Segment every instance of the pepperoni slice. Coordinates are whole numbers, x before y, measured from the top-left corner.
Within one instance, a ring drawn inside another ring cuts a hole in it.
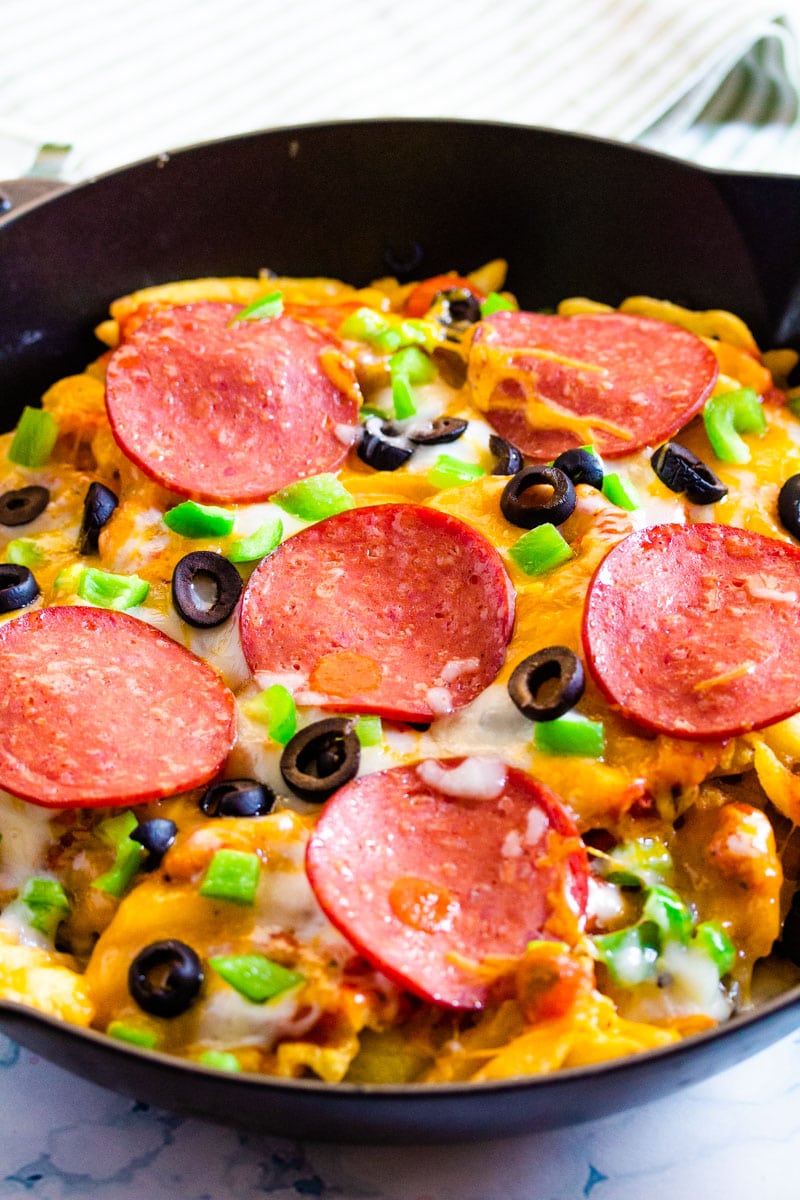
[[[219,772],[232,746],[235,730],[234,699],[212,668],[154,628],[120,611],[65,606],[29,612],[0,626],[0,786],[16,796],[41,805],[57,807],[123,805],[152,800],[204,784]]]
[[[107,372],[106,402],[113,433],[124,451],[147,475],[174,492],[204,501],[247,502],[262,500],[294,480],[337,468],[345,458],[350,444],[342,430],[356,423],[358,390],[351,365],[333,335],[287,316],[268,320],[232,320],[242,309],[232,304],[205,302],[157,310],[112,354]]]
[[[422,762],[360,777],[343,787],[326,803],[307,848],[307,869],[312,888],[329,919],[367,960],[403,987],[436,1004],[460,1009],[480,1009],[491,995],[491,956],[519,956],[531,939],[566,936],[585,909],[587,894],[586,856],[575,827],[554,795],[541,783],[492,757]]]
[[[590,584],[584,615],[583,639],[590,668],[600,687],[625,716],[650,729],[689,739],[720,739],[764,727],[800,710],[800,548],[747,530],[714,524],[687,526],[666,524],[631,534],[607,554]]]
[[[668,439],[699,412],[712,389],[718,373],[716,357],[700,338],[678,327],[657,320],[619,313],[583,314],[567,317],[521,312],[500,312],[482,321],[476,331],[470,356],[469,380],[475,400],[496,430],[534,460],[549,461],[565,450],[591,443],[606,457],[618,457]]]
[[[398,720],[425,721],[468,704],[495,678],[502,664],[513,624],[514,592],[497,551],[478,532],[445,513],[410,504],[389,504],[346,511],[304,529],[283,543],[252,575],[242,600],[241,631],[244,654],[252,673],[279,678],[300,700],[323,708],[378,714]]]

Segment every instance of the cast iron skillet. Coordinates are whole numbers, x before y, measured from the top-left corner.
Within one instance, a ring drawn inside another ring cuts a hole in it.
[[[800,178],[717,173],[617,144],[540,129],[450,121],[388,120],[284,129],[206,144],[134,165],[13,211],[0,224],[0,428],[12,428],[23,404],[36,403],[44,387],[82,367],[99,352],[92,331],[113,298],[141,286],[189,276],[251,274],[264,266],[288,275],[320,274],[362,283],[387,272],[414,279],[452,268],[466,270],[499,255],[510,260],[509,284],[526,308],[551,306],[564,296],[582,294],[614,304],[629,294],[646,293],[695,307],[730,308],[750,323],[761,345],[800,345]],[[149,1102],[283,1135],[354,1141],[418,1142],[504,1136],[586,1120],[633,1106],[699,1080],[757,1051],[798,1026],[800,987],[751,1014],[669,1048],[604,1065],[494,1084],[372,1087],[227,1075],[80,1031],[14,1003],[0,1002],[0,1024],[23,1045],[94,1081]]]

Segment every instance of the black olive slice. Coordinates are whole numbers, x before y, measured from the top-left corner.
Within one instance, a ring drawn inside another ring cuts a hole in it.
[[[584,692],[585,678],[582,663],[572,651],[562,646],[553,646],[534,653],[518,664],[508,682],[509,695],[516,706],[527,718],[538,721],[553,720],[563,715],[577,704]]]
[[[0,564],[0,613],[7,613],[30,605],[40,594],[38,583],[29,568],[15,564]]]
[[[135,957],[129,969],[128,980],[130,993],[140,1008],[152,1015],[169,1018],[177,1016],[189,1009],[198,995],[204,977],[201,961],[193,949],[181,941],[174,939],[167,939],[149,944]]]
[[[438,292],[434,301],[436,308],[436,318],[439,323],[445,326],[462,326],[474,324],[481,319],[481,313],[480,302],[472,292],[465,288],[455,287]]]
[[[310,802],[322,802],[356,775],[360,761],[360,742],[354,730],[354,720],[347,718],[329,718],[314,723],[299,731],[285,746],[280,762],[281,773],[288,787],[299,797]]]
[[[243,588],[242,579],[233,564],[213,551],[194,551],[183,557],[175,567],[172,578],[172,596],[175,607],[181,617],[190,625],[200,628],[216,627],[229,618],[237,604]]]
[[[570,516],[575,507],[577,500],[573,483],[564,472],[554,467],[534,465],[523,469],[514,475],[506,485],[501,495],[500,504],[501,510],[508,521],[519,527],[531,529],[544,524],[560,525]],[[526,497],[526,493],[538,486],[551,488],[551,495],[543,497]]]
[[[385,471],[394,471],[408,461],[413,452],[413,447],[408,445],[408,440],[388,422],[383,422],[379,417],[370,417],[364,424],[363,432],[357,447],[357,454],[364,463],[376,470]]]
[[[800,474],[795,474],[787,479],[781,487],[778,498],[778,512],[781,523],[788,533],[795,538],[800,539]]]
[[[521,451],[512,443],[496,434],[491,434],[489,440],[489,449],[498,461],[491,474],[500,476],[515,475],[523,468],[524,459]]]
[[[410,429],[407,435],[410,441],[419,445],[430,445],[452,443],[459,439],[465,432],[468,426],[468,420],[446,416],[442,416],[427,422],[417,424]]]
[[[598,490],[602,489],[604,474],[602,464],[596,455],[584,449],[575,448],[562,452],[555,460],[553,465],[564,472],[575,485],[583,483]]]
[[[448,308],[451,323],[465,324],[473,324],[481,319],[481,309],[480,302],[474,294],[465,289],[450,289],[444,295]]]
[[[101,483],[93,482],[89,487],[85,498],[82,522],[79,537],[79,552],[84,555],[97,553],[99,533],[112,515],[119,502],[115,493]]]
[[[675,442],[667,442],[657,449],[651,457],[651,466],[658,477],[672,492],[685,493],[690,503],[700,505],[714,503],[723,498],[729,492],[712,470],[687,448]]]
[[[253,817],[265,815],[272,811],[276,799],[275,794],[270,787],[253,779],[241,778],[223,780],[211,785],[200,798],[199,805],[202,811],[210,817]]]
[[[8,491],[0,496],[0,524],[11,527],[23,525],[31,522],[43,512],[49,503],[50,493],[48,489],[42,486],[32,485],[20,489]]]
[[[704,505],[714,503],[724,498],[728,493],[728,489],[705,463],[700,462],[692,469],[686,488],[686,496],[690,503],[697,505]]]
[[[139,824],[130,834],[130,838],[143,846],[148,852],[148,856],[141,865],[141,870],[148,871],[156,869],[160,864],[165,854],[174,842],[177,834],[177,827],[174,821],[164,818],[152,818]]]
[[[676,443],[666,442],[655,450],[650,459],[651,465],[656,475],[667,488],[676,493],[682,493],[685,489],[687,463],[694,457],[688,450]]]

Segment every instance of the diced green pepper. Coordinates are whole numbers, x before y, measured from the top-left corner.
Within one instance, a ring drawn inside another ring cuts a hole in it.
[[[592,941],[600,959],[606,966],[613,981],[620,986],[634,986],[656,976],[656,965],[660,952],[661,941],[659,928],[653,922],[644,922],[614,932],[593,937]]]
[[[31,877],[24,885],[21,895],[25,903],[31,908],[40,907],[54,908],[58,907],[68,910],[70,906],[62,884],[54,879],[38,877]]]
[[[348,316],[340,327],[339,333],[341,337],[367,342],[384,350],[396,350],[400,344],[399,335],[385,315],[369,308],[360,308]]]
[[[210,966],[228,983],[247,999],[254,1003],[262,1003],[279,995],[306,981],[303,975],[288,969],[258,953],[240,955],[216,956],[209,959]]]
[[[44,465],[49,459],[58,437],[58,426],[52,414],[44,410],[29,407],[25,407],[17,427],[8,452],[9,461],[28,467],[39,467]]]
[[[296,705],[290,692],[284,686],[275,684],[271,686],[243,705],[243,709],[246,715],[267,725],[269,737],[274,741],[284,745],[289,741],[296,731],[297,725]]]
[[[705,404],[703,415],[706,431],[714,453],[720,461],[738,464],[750,462],[751,451],[739,434],[763,434],[767,427],[762,405],[755,391],[749,387],[713,396]]]
[[[412,386],[408,378],[404,376],[392,377],[392,395],[394,415],[398,420],[406,420],[417,413],[417,403]]]
[[[525,533],[509,548],[509,555],[521,570],[530,575],[544,574],[573,558],[573,550],[554,525],[544,524]]]
[[[203,538],[227,536],[233,531],[235,520],[235,515],[220,507],[203,505],[191,500],[186,500],[166,512],[163,519],[168,528],[184,537],[191,538]]]
[[[131,1026],[121,1021],[113,1021],[107,1026],[106,1033],[110,1036],[121,1041],[147,1049],[155,1049],[158,1044],[158,1036],[151,1031]]]
[[[202,1065],[219,1070],[235,1073],[241,1071],[241,1066],[236,1056],[232,1053],[220,1051],[208,1050],[200,1055],[198,1061]]]
[[[398,329],[387,326],[384,330],[374,335],[370,340],[375,347],[385,353],[391,353],[397,350],[402,344],[402,338]]]
[[[486,472],[484,468],[478,464],[466,462],[451,455],[445,454],[440,454],[429,471],[427,477],[430,484],[439,489],[445,489],[464,485],[484,476]]]
[[[123,895],[138,870],[145,852],[142,846],[129,839],[127,843],[122,844],[118,849],[115,861],[111,869],[96,879],[93,883],[94,887],[114,897],[119,898]]]
[[[11,540],[6,546],[4,554],[6,562],[31,568],[41,564],[46,556],[38,544],[33,539],[25,538]]]
[[[609,881],[622,886],[647,887],[658,886],[671,877],[673,868],[672,858],[666,845],[661,839],[646,837],[621,843],[610,851],[608,857],[603,866],[604,877]]]
[[[604,474],[602,489],[602,493],[610,502],[618,507],[628,511],[634,511],[640,504],[640,499],[637,491],[632,483],[615,472]]]
[[[323,473],[294,482],[273,495],[271,499],[288,513],[309,521],[317,521],[355,507],[355,501],[335,474]]]
[[[533,744],[536,750],[552,755],[584,757],[596,759],[602,757],[605,747],[604,727],[601,721],[592,721],[576,712],[571,711],[553,720],[535,722]]]
[[[121,897],[138,870],[146,851],[141,844],[131,839],[129,835],[139,824],[133,812],[124,812],[102,822],[98,826],[95,833],[115,849],[115,861],[110,869],[94,881],[92,886],[116,898]]]
[[[230,545],[227,556],[232,563],[247,562],[259,560],[270,554],[280,543],[283,536],[283,524],[278,516],[263,524],[253,533],[235,541]]]
[[[361,307],[348,316],[339,328],[339,335],[344,338],[369,342],[389,328],[389,323],[384,315],[368,307]]]
[[[429,327],[422,321],[414,319],[407,319],[399,321],[395,321],[372,339],[374,345],[379,349],[387,353],[392,353],[405,346],[420,345],[430,346],[434,344]]]
[[[510,298],[496,292],[490,292],[480,304],[481,317],[487,317],[497,312],[504,311],[518,311],[518,305]]]
[[[80,563],[73,563],[58,572],[53,583],[53,588],[56,593],[62,596],[70,592],[77,592],[78,586],[86,568]]]
[[[395,353],[390,360],[390,371],[394,409],[394,414],[397,419],[405,419],[414,415],[418,409],[413,390],[415,386],[429,383],[435,378],[437,373],[435,365],[427,355],[416,346],[409,346]]]
[[[97,826],[95,832],[106,843],[116,849],[128,839],[130,834],[137,826],[138,822],[134,813],[130,811],[124,811],[102,821]]]
[[[660,930],[664,940],[671,939],[686,945],[692,936],[693,923],[691,914],[679,896],[671,889],[662,885],[657,885],[650,888],[643,909],[643,918],[653,922]]]
[[[226,849],[221,849],[214,854],[200,888],[201,895],[209,898],[222,899],[243,905],[251,905],[255,903],[260,871],[260,860],[256,854]]]
[[[86,567],[82,572],[77,587],[77,593],[80,598],[96,606],[117,610],[125,610],[140,604],[145,600],[149,592],[149,583],[135,575],[120,575],[108,573],[95,568]]]
[[[390,371],[392,378],[399,377],[404,377],[413,385],[423,385],[431,382],[437,376],[437,369],[431,358],[416,346],[410,346],[395,353],[390,360]]]
[[[52,879],[33,877],[26,882],[21,893],[21,898],[31,914],[30,926],[49,937],[53,936],[58,925],[70,911],[70,904],[63,887],[58,881]]]
[[[384,314],[363,306],[348,316],[339,328],[339,336],[366,342],[386,353],[393,353],[405,346],[420,345],[432,349],[438,339],[433,323],[411,318],[404,319],[392,314]]]
[[[698,925],[695,931],[694,940],[716,967],[721,978],[730,971],[736,959],[736,951],[732,941],[722,926],[717,921],[707,921]]]
[[[231,319],[230,325],[243,320],[261,320],[274,318],[280,316],[283,311],[283,297],[281,291],[273,291],[267,295],[260,297],[244,308]]]
[[[380,744],[383,739],[383,733],[381,719],[378,715],[362,715],[357,718],[355,725],[355,732],[362,746],[367,747]]]

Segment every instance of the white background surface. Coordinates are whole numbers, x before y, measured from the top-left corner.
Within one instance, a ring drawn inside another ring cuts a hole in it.
[[[512,1139],[459,1146],[391,1148],[313,1144],[259,1136],[147,1109],[79,1080],[0,1041],[0,1197],[49,1200],[287,1200],[313,1196],[341,1200],[586,1200],[779,1200],[796,1200],[800,1191],[797,1162],[800,1151],[800,1035],[796,1035],[704,1083],[638,1109],[578,1127]]]
[[[64,176],[75,179],[178,146],[258,128],[340,118],[387,116],[451,116],[540,124],[628,140],[641,138],[702,160],[800,174],[797,98],[800,81],[796,40],[789,33],[800,26],[800,0],[338,0],[70,0],[1,0],[0,17],[0,179],[25,172],[42,141],[73,145]],[[702,108],[747,51],[768,37],[773,55],[741,81],[750,98],[733,95],[723,111],[738,116],[720,138],[707,125]]]

